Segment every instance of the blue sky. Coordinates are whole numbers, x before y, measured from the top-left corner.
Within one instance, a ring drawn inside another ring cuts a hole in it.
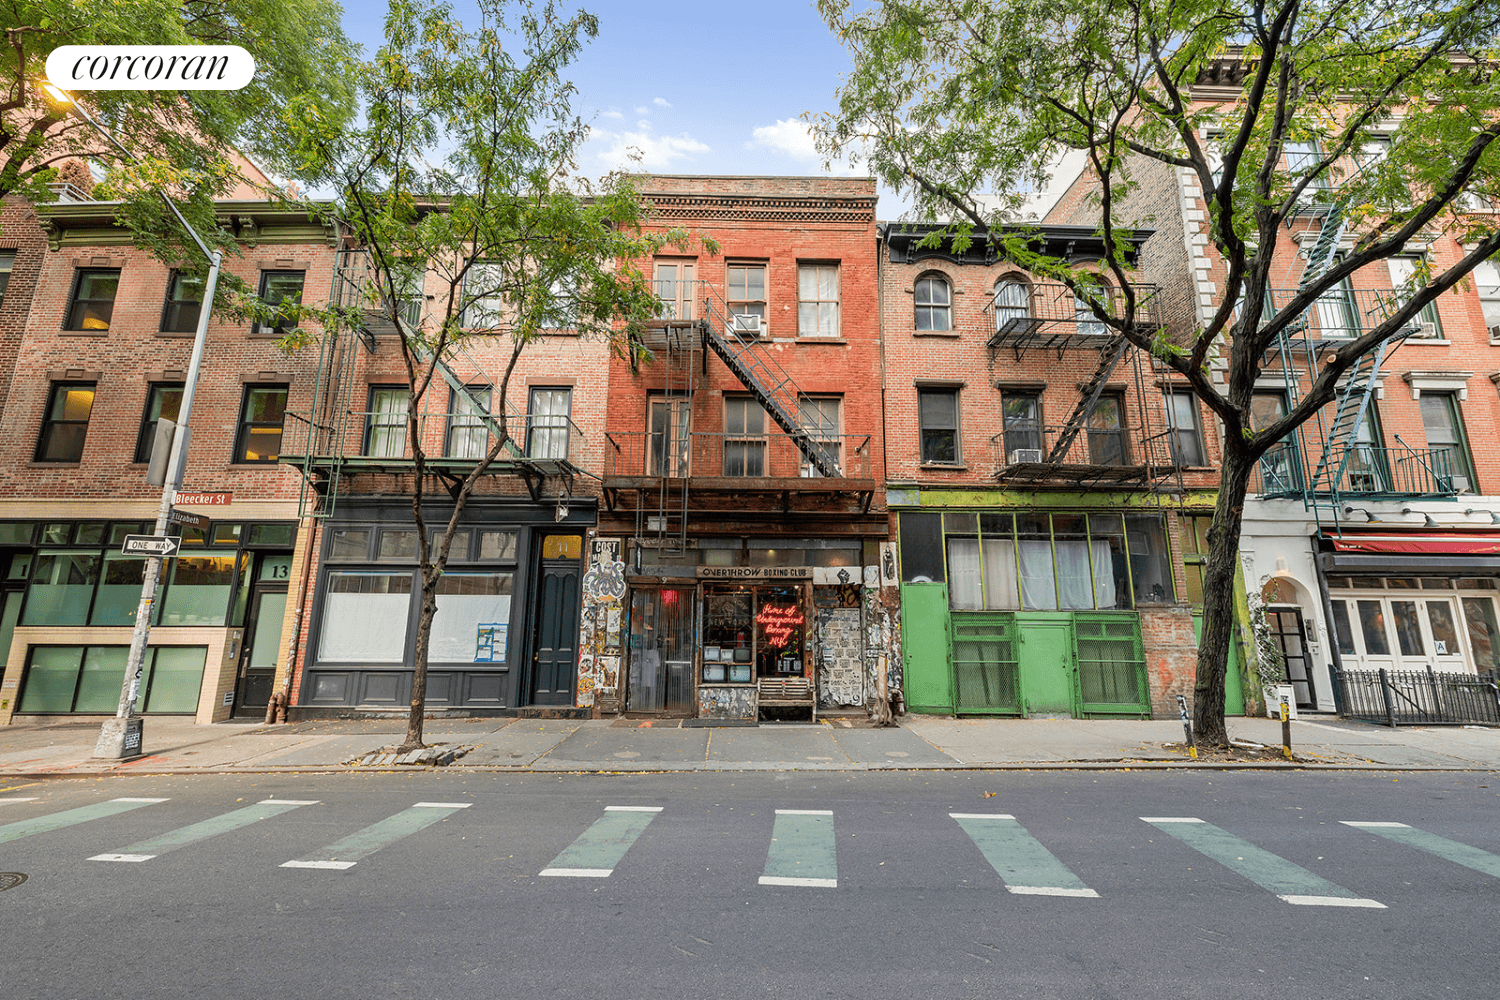
[[[799,115],[832,109],[839,78],[850,61],[809,0],[766,0],[743,7],[710,3],[587,1],[580,5],[600,16],[600,33],[567,72],[580,90],[575,108],[594,129],[579,165],[591,177],[628,164],[625,151],[633,146],[645,154],[640,166],[654,172],[704,174],[799,174],[823,172]],[[345,30],[371,53],[381,42],[386,3],[345,0]],[[477,24],[475,5],[458,0],[453,5],[460,19]],[[885,192],[881,200],[882,216],[897,203]]]

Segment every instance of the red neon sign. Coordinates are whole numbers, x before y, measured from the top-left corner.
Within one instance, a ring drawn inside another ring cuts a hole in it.
[[[777,648],[784,648],[805,619],[800,607],[794,605],[764,605],[756,618],[756,622],[762,627],[762,631],[768,645]]]

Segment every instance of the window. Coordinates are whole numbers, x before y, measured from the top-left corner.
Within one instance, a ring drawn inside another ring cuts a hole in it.
[[[800,423],[807,431],[821,453],[837,468],[843,469],[841,446],[841,399],[837,397],[814,397],[804,396],[799,399]],[[822,475],[814,465],[803,456],[799,475],[803,478],[817,478]]]
[[[1322,156],[1315,140],[1306,142],[1287,142],[1284,146],[1285,155],[1288,172],[1293,175],[1303,174],[1316,168]],[[1327,173],[1325,170],[1309,183],[1308,189],[1323,189],[1328,187]]]
[[[745,316],[758,318],[763,325],[766,319],[766,266],[762,264],[732,264],[727,267],[727,284],[726,305],[731,317]]]
[[[154,383],[149,386],[145,410],[134,456],[134,462],[143,463],[150,461],[156,426],[159,419],[177,420],[184,388],[183,383]]]
[[[1263,455],[1259,462],[1261,478],[1261,491],[1267,493],[1280,493],[1300,489],[1302,484],[1300,456],[1296,438],[1293,433],[1284,438]],[[1251,428],[1258,431],[1265,429],[1286,416],[1286,399],[1283,391],[1253,393],[1251,400]]]
[[[689,436],[691,399],[684,397],[667,397],[657,396],[650,401],[650,433],[648,439],[649,475],[673,478],[687,476],[689,469]]]
[[[695,277],[695,262],[657,262],[654,269],[655,293],[661,301],[659,318],[690,320],[695,318],[695,303],[697,295]]]
[[[1107,325],[1098,319],[1091,305],[1084,295],[1074,292],[1074,303],[1076,330],[1079,335],[1104,336],[1108,331]],[[1107,288],[1098,287],[1092,290],[1092,295],[1102,303],[1108,302]]]
[[[284,270],[262,271],[259,294],[261,299],[278,310],[295,308],[300,305],[304,287],[305,272]],[[297,327],[297,321],[286,318],[278,318],[273,324],[257,323],[254,332],[258,335],[283,336]]]
[[[65,713],[108,714],[115,712],[127,664],[129,646],[35,646],[31,650],[23,687],[19,694],[17,713]],[[137,711],[145,714],[192,714],[197,708],[207,651],[205,646],[150,647],[146,652],[137,699]]]
[[[1423,390],[1419,402],[1427,444],[1432,450],[1444,452],[1442,456],[1434,455],[1434,468],[1440,478],[1453,477],[1453,488],[1475,490],[1477,488],[1458,404],[1456,394]]]
[[[456,389],[450,393],[447,434],[445,445],[445,455],[452,458],[475,459],[482,458],[488,449],[489,431],[484,414],[489,413],[491,404],[491,389],[486,386],[466,386],[466,390],[473,403]]]
[[[1126,436],[1125,403],[1122,393],[1105,393],[1100,396],[1088,420],[1087,435],[1090,462],[1097,465],[1122,466],[1129,464],[1129,452]]]
[[[1485,322],[1492,340],[1500,338],[1500,268],[1494,261],[1486,260],[1478,263],[1472,273],[1482,308]]]
[[[1004,447],[1007,464],[1042,461],[1042,427],[1040,413],[1040,394],[1035,392],[1002,390],[1002,424]]]
[[[39,462],[80,462],[95,394],[95,383],[54,383],[34,459]]]
[[[429,660],[434,663],[505,662],[504,643],[495,643],[495,648],[480,652],[481,630],[486,626],[509,626],[513,573],[447,572],[438,582],[436,593],[437,611],[433,621],[429,649]]]
[[[1012,280],[1002,280],[995,286],[994,305],[997,332],[1009,332],[1018,327],[1027,325],[1023,322],[1031,316],[1030,287],[1024,282]]]
[[[952,289],[944,277],[930,275],[921,278],[916,282],[914,290],[915,316],[915,330],[920,331],[947,331],[953,329],[952,318]]]
[[[1390,257],[1387,262],[1392,287],[1395,291],[1396,304],[1404,302],[1425,282],[1416,282],[1412,287],[1407,286],[1424,262],[1418,256]],[[1416,322],[1420,325],[1415,336],[1441,338],[1443,334],[1435,302],[1430,302],[1417,313]]]
[[[462,317],[462,325],[471,328],[488,328],[500,326],[504,312],[503,297],[504,273],[501,264],[493,262],[477,261],[471,264],[463,282],[463,296],[466,303]]]
[[[114,302],[118,291],[120,269],[80,269],[77,275],[65,329],[81,331],[107,331],[110,327]]]
[[[317,658],[323,662],[401,663],[404,659],[413,580],[412,573],[334,571],[328,574]]]
[[[1326,339],[1351,339],[1361,332],[1361,323],[1355,307],[1355,298],[1351,283],[1346,277],[1319,296],[1316,303],[1316,311],[1319,334]],[[1335,253],[1331,260],[1334,264],[1343,260],[1343,253]]]
[[[571,389],[533,387],[529,394],[527,456],[534,459],[566,460],[569,454]]]
[[[394,314],[409,328],[414,330],[420,327],[425,301],[424,286],[426,275],[425,263],[414,259],[401,259],[393,262],[391,266],[391,281],[394,287]]]
[[[15,251],[0,251],[0,306],[3,306],[5,295],[14,265],[15,257]]]
[[[961,453],[958,423],[958,389],[918,389],[920,459],[922,464],[958,464],[961,460]]]
[[[798,335],[804,337],[836,337],[839,333],[839,267],[835,264],[799,264],[798,269]]]
[[[1170,581],[1170,567],[1163,565],[1166,549],[1155,542],[1163,537],[1160,516],[1122,518],[1120,514],[952,512],[942,514],[942,539],[935,537],[936,515],[926,524],[903,514],[901,521],[904,578],[913,571],[904,565],[909,551],[919,560],[920,579],[942,579],[941,562],[945,555],[950,608],[956,611],[1129,609],[1139,597],[1140,586],[1132,590],[1131,567],[1137,567],[1136,578],[1150,577],[1148,593],[1155,597],[1163,579]]]
[[[724,476],[729,477],[764,477],[766,473],[765,410],[755,399],[747,397],[733,397],[725,399]]]
[[[197,274],[174,270],[169,277],[160,330],[164,332],[177,333],[195,333],[199,319],[205,287],[205,279]]]
[[[1350,490],[1362,492],[1385,492],[1390,481],[1378,411],[1373,397],[1369,402],[1358,429],[1353,435],[1350,445],[1351,453],[1347,461],[1345,485]]]
[[[405,457],[407,426],[407,401],[408,393],[406,387],[371,387],[364,454],[371,457],[400,458]]]
[[[1168,428],[1173,432],[1169,436],[1174,464],[1181,466],[1203,466],[1207,464],[1201,428],[1195,396],[1191,392],[1170,390],[1165,393],[1165,402]]]
[[[283,425],[288,393],[286,387],[252,386],[246,388],[234,459],[235,463],[272,463],[276,461],[282,444]]]

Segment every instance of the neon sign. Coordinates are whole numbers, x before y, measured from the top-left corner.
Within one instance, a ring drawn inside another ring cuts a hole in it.
[[[801,609],[795,605],[764,605],[754,620],[760,625],[767,644],[774,648],[784,648],[805,619]]]

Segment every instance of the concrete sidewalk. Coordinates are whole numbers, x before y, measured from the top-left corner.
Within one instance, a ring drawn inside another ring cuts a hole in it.
[[[467,748],[450,771],[613,772],[747,770],[840,770],[1050,768],[1270,767],[1275,768],[1500,770],[1500,730],[1462,727],[1390,729],[1322,716],[1292,722],[1293,748],[1299,763],[1225,764],[1191,760],[1181,751],[1182,729],[1177,721],[964,719],[909,715],[896,727],[878,729],[843,720],[825,720],[817,724],[766,724],[752,728],[683,728],[674,720],[621,720],[433,719],[426,725],[426,741]],[[197,725],[186,719],[153,717],[145,720],[145,756],[124,762],[92,759],[99,721],[54,722],[0,727],[0,779],[142,773],[215,773],[397,770],[348,763],[403,739],[404,720],[327,720],[274,726],[252,723]],[[1280,723],[1270,719],[1236,719],[1229,720],[1231,738],[1280,747]]]

